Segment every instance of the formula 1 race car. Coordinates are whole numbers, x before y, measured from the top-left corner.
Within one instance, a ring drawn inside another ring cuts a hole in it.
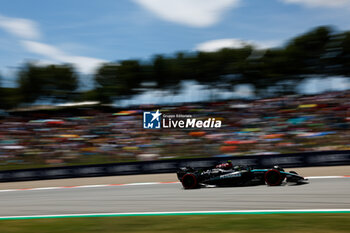
[[[301,176],[300,176],[294,171],[285,172],[283,168],[278,166],[268,169],[252,169],[248,167],[238,166],[233,167],[231,163],[219,164],[213,168],[196,170],[196,169],[189,167],[180,168],[177,172],[177,175],[182,184],[185,189],[193,189],[208,186],[244,186],[261,185],[266,184],[270,186],[277,186],[281,185],[283,181],[299,184],[305,183],[308,180]]]

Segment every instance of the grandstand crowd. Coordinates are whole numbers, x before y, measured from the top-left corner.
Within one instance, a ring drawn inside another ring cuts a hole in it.
[[[295,95],[269,99],[247,100],[230,100],[200,103],[187,103],[158,106],[139,106],[127,109],[119,109],[115,112],[98,110],[93,108],[82,109],[79,114],[68,109],[58,114],[54,111],[42,113],[35,112],[17,113],[10,113],[0,119],[0,169],[81,164],[91,164],[145,160],[215,156],[270,154],[312,151],[339,150],[350,149],[350,133],[349,129],[350,117],[350,91],[343,91],[315,95],[301,96]],[[190,114],[199,118],[214,118],[222,120],[222,127],[209,129],[143,129],[142,114],[144,109],[149,110],[159,109],[162,113]]]

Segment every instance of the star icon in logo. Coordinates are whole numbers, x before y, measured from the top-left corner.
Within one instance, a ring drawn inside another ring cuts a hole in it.
[[[159,115],[160,117],[162,113],[159,113],[159,109],[155,112],[157,113],[153,113],[151,114],[153,117],[151,121],[152,122],[157,119],[158,122],[159,120]]]

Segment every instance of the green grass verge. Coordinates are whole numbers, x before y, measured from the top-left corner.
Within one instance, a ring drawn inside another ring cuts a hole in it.
[[[127,217],[62,218],[58,218],[23,220],[4,220],[0,221],[0,233],[56,233],[60,232],[77,233],[102,232],[100,233],[123,232],[189,232],[193,233],[200,232],[231,232],[248,233],[267,232],[269,233],[294,232],[310,233],[349,232],[350,226],[350,214],[285,214],[261,215],[257,214],[247,215],[198,215],[176,216],[149,216]]]

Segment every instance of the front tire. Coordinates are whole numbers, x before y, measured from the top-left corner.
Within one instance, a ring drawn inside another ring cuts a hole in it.
[[[198,188],[198,184],[197,177],[192,173],[188,173],[186,174],[182,177],[182,178],[181,182],[185,190],[186,189],[193,189]]]
[[[267,185],[272,186],[278,186],[282,184],[283,178],[282,174],[278,170],[274,169],[270,169],[265,173],[264,178]]]

